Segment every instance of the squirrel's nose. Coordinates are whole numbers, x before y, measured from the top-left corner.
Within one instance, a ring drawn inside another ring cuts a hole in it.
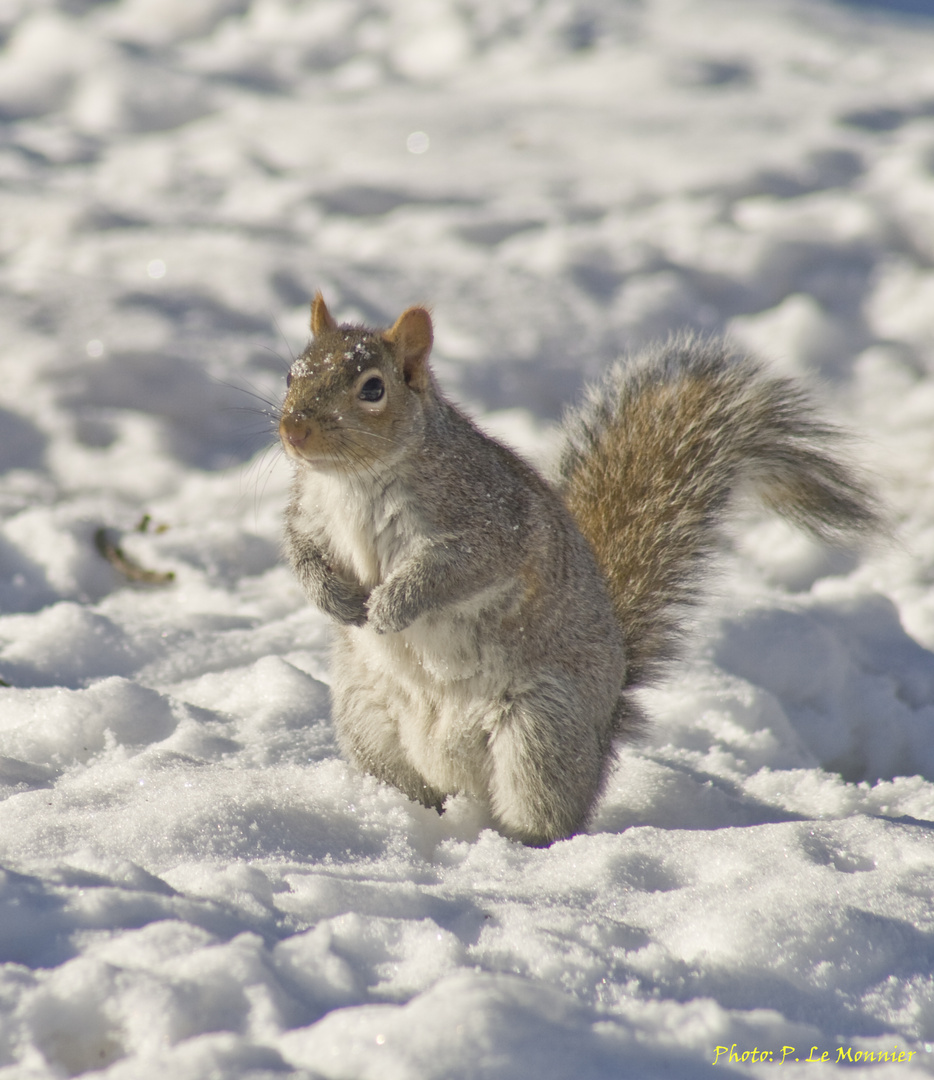
[[[288,414],[282,417],[279,426],[280,439],[285,443],[299,450],[307,443],[312,432],[312,424],[308,419],[300,414]]]

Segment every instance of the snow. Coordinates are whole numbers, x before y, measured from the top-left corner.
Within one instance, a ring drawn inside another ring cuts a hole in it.
[[[806,0],[202,0],[4,0],[0,5],[0,672],[0,865],[0,1079],[46,1080],[96,1071],[107,1078],[558,1078],[768,1076],[819,1078],[861,1061],[867,1076],[907,1078],[934,1074],[934,74],[933,5]],[[279,554],[289,472],[269,424],[290,361],[307,341],[308,300],[319,288],[337,317],[389,325],[411,303],[433,305],[438,377],[485,427],[547,468],[556,451],[554,419],[615,356],[684,326],[727,333],[813,385],[830,413],[857,433],[849,452],[873,473],[889,507],[894,537],[864,551],[831,552],[751,510],[740,515],[683,663],[644,699],[655,723],[644,744],[626,747],[589,831],[545,850],[525,849],[491,831],[479,807],[459,795],[441,817],[353,770],[338,757],[328,713],[328,621],[305,603]],[[97,553],[101,527],[135,564],[176,576],[165,586],[134,585]]]

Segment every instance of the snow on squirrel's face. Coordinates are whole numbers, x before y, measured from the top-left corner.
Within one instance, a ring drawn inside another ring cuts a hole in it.
[[[409,309],[388,332],[380,333],[361,326],[339,325],[331,318],[319,294],[312,307],[313,340],[291,367],[278,432],[286,453],[301,464],[319,469],[363,473],[395,456],[394,450],[401,449],[421,406],[419,399],[431,383],[426,364],[431,341],[430,319],[424,309]]]

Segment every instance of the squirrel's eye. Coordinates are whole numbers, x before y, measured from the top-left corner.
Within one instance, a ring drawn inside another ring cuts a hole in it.
[[[292,379],[292,375],[291,370],[289,373],[288,371],[286,378],[286,382],[287,388],[291,386]]]
[[[366,380],[358,394],[359,399],[366,402],[376,402],[381,401],[385,393],[385,387],[382,378],[374,376]]]

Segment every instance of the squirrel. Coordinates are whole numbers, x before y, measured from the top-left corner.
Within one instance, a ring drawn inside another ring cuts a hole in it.
[[[695,602],[736,488],[751,485],[768,507],[826,541],[861,537],[881,525],[881,509],[863,479],[835,453],[842,431],[819,417],[803,389],[718,340],[681,335],[637,359],[617,364],[564,421],[564,446],[554,486],[511,450],[485,434],[443,395],[428,364],[434,327],[425,307],[409,307],[387,331],[336,323],[319,291],[312,302],[311,343],[291,367],[278,432],[295,472],[285,519],[285,551],[307,597],[337,623],[332,659],[333,718],[341,751],[356,765],[440,813],[447,796],[466,791],[482,801],[501,834],[541,847],[584,829],[606,782],[618,741],[637,737],[647,724],[634,692],[652,682],[677,653],[685,607]]]

